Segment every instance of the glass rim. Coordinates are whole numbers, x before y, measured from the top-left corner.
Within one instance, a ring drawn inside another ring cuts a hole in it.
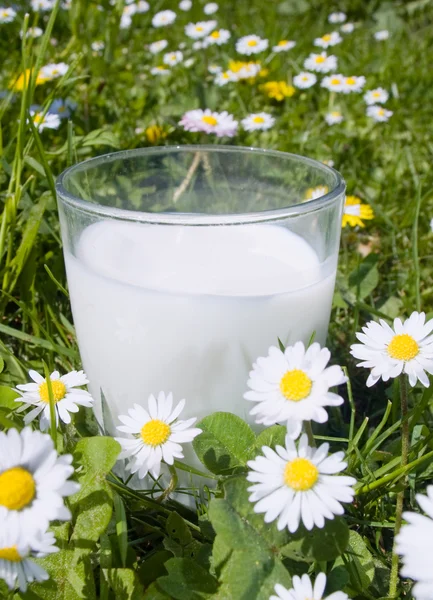
[[[152,224],[171,225],[234,225],[276,221],[303,214],[315,212],[331,204],[346,191],[346,183],[339,172],[319,161],[297,154],[246,146],[235,146],[210,144],[184,145],[180,144],[119,151],[102,155],[85,160],[70,166],[57,177],[55,186],[58,198],[61,202],[87,214],[125,221],[140,222]],[[251,212],[218,214],[178,212],[148,212],[117,208],[87,201],[69,192],[65,187],[66,180],[76,172],[85,171],[114,161],[148,155],[148,156],[174,153],[179,152],[200,152],[200,151],[244,154],[268,156],[286,160],[291,159],[332,175],[335,179],[335,187],[322,196],[287,206],[282,208]]]

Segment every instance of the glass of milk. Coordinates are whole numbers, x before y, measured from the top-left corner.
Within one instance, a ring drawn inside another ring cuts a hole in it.
[[[85,161],[66,170],[57,181],[62,238],[74,321],[83,365],[95,403],[95,413],[102,430],[114,435],[119,413],[124,415],[135,402],[146,407],[149,393],[173,392],[175,400],[187,399],[182,418],[201,418],[215,411],[230,411],[252,423],[249,413],[251,404],[243,399],[249,371],[257,357],[266,355],[270,346],[309,340],[313,333],[318,342],[325,344],[335,281],[345,184],[338,172],[314,160],[280,152],[220,145],[146,148],[116,153]]]

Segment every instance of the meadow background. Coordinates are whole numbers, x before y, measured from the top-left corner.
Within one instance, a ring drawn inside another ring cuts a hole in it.
[[[371,318],[407,316],[415,309],[433,315],[433,245],[432,106],[433,72],[431,67],[433,40],[433,3],[429,0],[379,2],[361,0],[331,1],[297,0],[272,1],[250,0],[219,0],[216,14],[204,15],[204,1],[194,0],[189,11],[180,10],[177,2],[149,0],[149,10],[131,15],[131,22],[125,25],[123,0],[114,3],[73,0],[69,4],[55,3],[53,10],[33,10],[30,2],[2,0],[0,11],[0,289],[0,384],[11,387],[26,380],[29,367],[43,372],[43,362],[63,372],[80,367],[66,286],[54,187],[55,176],[72,163],[110,151],[165,144],[220,143],[261,147],[302,154],[333,165],[347,181],[347,194],[356,196],[374,209],[374,218],[357,227],[343,227],[339,271],[328,343],[336,362],[350,366],[357,423],[369,416],[369,427],[381,421],[388,398],[392,403],[392,420],[398,421],[398,386],[379,384],[366,392],[366,374],[357,369],[347,351],[361,325]],[[331,11],[343,11],[355,30],[342,34],[342,42],[326,50],[338,59],[337,73],[367,78],[361,93],[342,94],[322,88],[319,82],[305,90],[293,85],[295,76],[304,70],[303,63],[310,53],[322,51],[312,41],[342,26],[327,22]],[[237,134],[229,138],[186,131],[179,123],[186,111],[198,108],[229,112],[239,122],[250,114],[265,111],[276,119],[267,131],[247,131],[239,125]],[[360,525],[377,557],[391,525],[387,502],[366,506],[367,520]],[[184,29],[187,24],[211,19],[232,33],[229,43],[197,49]],[[253,77],[219,86],[209,69],[213,64],[227,70],[232,60],[261,61],[260,71]],[[393,113],[386,122],[377,122],[366,114],[365,91],[380,87],[390,93],[384,107]],[[253,33],[269,40],[269,49],[251,57],[240,55],[235,48],[237,38]],[[347,433],[352,408],[348,403],[342,422],[334,416],[327,426],[327,435]],[[155,74],[165,52],[180,50],[183,59],[166,74]],[[55,129],[43,128],[32,112],[50,114],[54,101],[60,120]],[[176,20],[168,26],[154,27],[151,20],[159,10],[175,10]],[[284,82],[292,90],[280,99],[269,97],[265,82]],[[39,70],[53,63],[66,63],[66,72],[38,80]],[[297,45],[285,53],[271,50],[281,40],[294,40]],[[0,406],[0,427],[8,428],[15,418]],[[329,125],[324,117],[331,110],[341,111],[342,123]],[[167,49],[154,55],[148,46],[161,38],[167,40]],[[433,470],[428,468],[418,475],[418,486],[430,480]],[[1,18],[3,8],[14,8],[14,19]],[[29,27],[42,29],[39,38],[26,35]],[[388,30],[388,39],[377,40],[374,33]],[[415,481],[410,481],[412,502]]]

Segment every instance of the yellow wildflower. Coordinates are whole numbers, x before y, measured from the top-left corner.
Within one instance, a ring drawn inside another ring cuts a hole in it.
[[[161,126],[154,124],[147,127],[145,131],[145,135],[147,140],[150,144],[154,144],[158,142],[158,141],[167,137],[167,134]]]
[[[283,101],[287,97],[293,96],[295,92],[295,88],[284,81],[272,81],[264,83],[259,88],[270,98],[274,99],[278,101]]]
[[[13,89],[15,91],[23,91],[24,85],[28,86],[30,80],[31,74],[31,69],[27,69],[25,72],[21,73],[17,79],[9,84],[9,89]],[[36,85],[40,85],[48,81],[48,78],[44,77],[39,73],[36,79]]]
[[[367,204],[363,204],[360,198],[353,196],[347,196],[345,203],[342,221],[342,228],[349,224],[352,228],[356,226],[365,227],[364,220],[370,220],[374,218],[374,213],[372,208]]]

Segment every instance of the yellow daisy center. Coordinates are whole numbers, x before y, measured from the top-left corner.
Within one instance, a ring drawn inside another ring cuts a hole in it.
[[[376,92],[378,91],[372,93],[373,97],[378,98],[376,97],[380,97],[381,93],[380,95],[380,92]]]
[[[282,47],[288,44],[288,41],[286,40],[283,40],[279,41],[277,45],[281,47]]]
[[[340,117],[341,115],[341,113],[337,111],[332,111],[331,114],[333,117]]]
[[[301,77],[302,81],[308,81],[309,77],[306,75],[305,75]]]
[[[315,58],[315,62],[319,64],[325,62],[326,58],[327,57],[322,56],[318,56]]]
[[[17,550],[17,546],[14,546],[10,547],[0,548],[0,560],[4,560],[12,562],[21,562],[22,558],[18,552]]]
[[[22,467],[14,467],[5,471],[0,474],[0,506],[4,506],[9,510],[21,510],[31,503],[35,496],[36,492],[36,487],[34,479],[31,473]]]
[[[37,113],[39,114],[34,115],[33,120],[35,124],[40,124],[44,122],[44,118],[41,114]]]
[[[203,27],[199,26],[197,26],[196,29],[197,32],[201,32],[203,31]]]
[[[329,34],[325,34],[327,35],[322,36],[322,40],[326,42],[330,41],[331,39],[331,35]]]
[[[265,119],[263,117],[259,116],[255,116],[253,119],[253,122],[259,124],[264,123]]]
[[[403,361],[410,361],[418,355],[419,351],[419,345],[411,335],[407,334],[398,334],[393,337],[387,348],[388,355],[392,358]]]
[[[295,491],[307,491],[313,487],[319,478],[319,470],[309,459],[303,458],[296,458],[293,460],[288,462],[284,470],[284,481],[286,485]]]
[[[378,115],[380,116],[384,116],[385,112],[384,109],[379,109],[378,111]]]
[[[339,85],[341,83],[341,79],[337,78],[332,78],[330,82],[333,85]]]
[[[212,116],[207,115],[202,117],[202,121],[207,124],[213,126],[217,125],[217,121],[218,122],[216,118]]]
[[[310,394],[312,386],[312,381],[305,372],[299,369],[292,369],[294,370],[287,371],[282,378],[280,384],[280,390],[287,400],[297,402],[303,400]]]
[[[356,83],[356,79],[352,77],[348,77],[346,80],[346,84],[351,85],[357,84]]]
[[[65,397],[67,392],[65,384],[59,380],[52,380],[51,383],[52,391],[54,400],[56,403],[61,400]],[[49,398],[48,385],[46,381],[45,381],[39,385],[39,393],[40,399],[44,402],[49,403]]]
[[[7,18],[9,15],[10,14],[6,11],[3,11],[0,13],[2,18]]]
[[[171,433],[171,429],[169,425],[162,421],[158,419],[152,419],[143,426],[141,430],[141,437],[144,443],[151,446],[155,447],[159,445],[164,444],[168,439]]]
[[[248,46],[253,47],[257,45],[259,43],[255,40],[249,40],[247,43]]]
[[[220,37],[220,33],[219,31],[215,31],[211,33],[210,36],[211,37],[215,39],[218,39]]]

